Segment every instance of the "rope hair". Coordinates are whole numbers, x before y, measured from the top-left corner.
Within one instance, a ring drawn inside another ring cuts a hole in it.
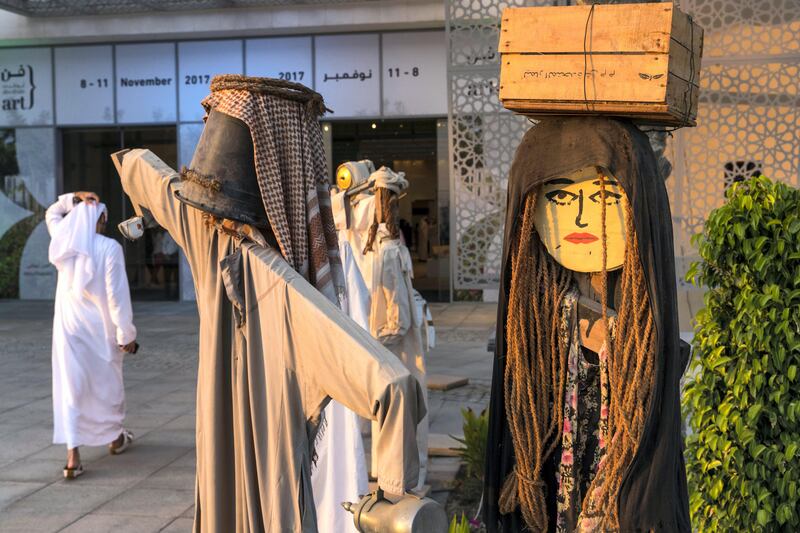
[[[500,511],[505,514],[519,507],[525,521],[533,531],[547,531],[548,524],[542,467],[560,441],[567,363],[567,346],[557,340],[561,301],[571,285],[571,273],[558,265],[542,245],[534,230],[534,214],[537,194],[527,196],[522,222],[516,235],[511,257],[511,286],[509,295],[507,329],[507,348],[505,375],[505,406],[517,464],[503,483],[499,500]]]
[[[604,456],[597,473],[587,490],[588,497],[583,501],[583,511],[601,515],[600,530],[619,530],[617,499],[624,475],[632,461],[642,437],[653,390],[655,367],[655,331],[653,315],[643,270],[641,264],[630,203],[625,201],[626,219],[626,247],[621,280],[621,300],[613,335],[606,328],[606,340],[610,398],[608,426],[609,438]],[[602,298],[606,298],[606,273],[604,273]],[[605,316],[607,306],[604,300],[603,307]]]
[[[506,326],[507,350],[504,380],[506,412],[515,453],[516,464],[504,482],[499,499],[500,513],[508,514],[519,507],[529,530],[546,533],[548,527],[542,467],[561,441],[568,345],[559,341],[558,331],[562,301],[572,282],[571,272],[555,262],[536,234],[533,223],[537,190],[526,197],[521,227],[514,237],[511,254],[511,281]],[[609,402],[608,437],[605,454],[583,502],[583,511],[600,517],[600,530],[619,530],[619,520],[616,498],[624,475],[633,458],[642,435],[653,386],[655,350],[653,317],[640,260],[631,207],[626,201],[626,244],[621,283],[622,298],[612,336],[608,325],[606,199],[605,185],[601,179],[603,260],[601,301],[606,325],[606,351],[609,379]]]
[[[380,223],[384,223],[387,231],[391,239],[397,239],[400,233],[398,224],[399,210],[399,196],[388,188],[375,188],[375,205],[373,221],[369,229],[367,241],[363,253],[364,255],[373,250],[374,242],[376,238],[378,228]]]

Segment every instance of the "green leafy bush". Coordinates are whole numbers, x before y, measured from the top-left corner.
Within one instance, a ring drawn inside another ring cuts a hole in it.
[[[488,439],[488,412],[484,409],[478,416],[471,408],[461,409],[463,420],[463,438],[452,437],[463,445],[457,449],[467,468],[467,475],[478,480],[482,480],[484,475],[484,471],[486,448],[486,443]]]
[[[696,374],[684,391],[684,407],[689,416],[692,433],[687,440],[687,464],[693,525],[701,532],[755,531],[800,531],[800,383],[798,373],[800,366],[800,191],[761,176],[735,185],[727,192],[728,203],[711,213],[702,234],[695,237],[702,260],[691,267],[686,280],[706,287],[705,306],[696,316],[692,373]]]

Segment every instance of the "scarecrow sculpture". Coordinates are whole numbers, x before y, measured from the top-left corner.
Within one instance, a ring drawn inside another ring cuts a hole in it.
[[[517,151],[510,174],[497,331],[497,347],[492,387],[485,487],[487,531],[556,531],[691,532],[681,430],[679,383],[689,353],[680,350],[671,219],[667,194],[646,135],[626,121],[594,117],[560,117],[543,120],[526,134]]]
[[[408,189],[409,183],[402,172],[395,172],[386,166],[375,170],[371,160],[343,163],[337,171],[337,184],[343,190],[334,196],[334,215],[339,233],[342,260],[345,266],[349,305],[366,309],[364,327],[378,340],[400,359],[411,374],[420,383],[427,406],[425,352],[432,346],[434,331],[427,323],[430,314],[426,303],[412,285],[413,266],[409,250],[402,240],[398,224],[400,195]],[[417,445],[419,452],[420,470],[417,487],[424,485],[427,470],[428,418],[424,417],[417,426]],[[376,441],[373,437],[372,462],[371,469],[374,474],[378,471]],[[373,423],[373,436],[379,431]]]
[[[194,530],[213,533],[270,531],[317,532],[317,523],[310,475],[324,408],[332,398],[360,416],[378,421],[379,487],[397,496],[417,485],[419,468],[415,428],[425,414],[423,390],[398,359],[341,312],[345,288],[330,202],[318,116],[325,110],[321,95],[303,86],[279,80],[234,76],[216,76],[204,104],[209,116],[190,166],[177,173],[148,150],[137,149],[119,155],[121,182],[132,203],[166,229],[185,253],[194,277],[200,323],[197,410],[197,474]]]

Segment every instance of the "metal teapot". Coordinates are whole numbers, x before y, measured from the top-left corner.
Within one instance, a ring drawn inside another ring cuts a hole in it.
[[[378,490],[365,496],[357,503],[343,502],[342,506],[354,515],[353,524],[360,533],[447,533],[448,525],[445,512],[441,505],[432,499],[412,493],[407,493],[395,503],[385,498],[382,489]]]

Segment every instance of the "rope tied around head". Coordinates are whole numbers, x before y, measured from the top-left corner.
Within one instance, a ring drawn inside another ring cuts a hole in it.
[[[222,186],[221,182],[217,179],[210,176],[204,175],[192,169],[182,165],[180,172],[180,179],[183,181],[188,181],[193,182],[204,188],[212,190],[220,193]]]
[[[211,92],[230,90],[241,90],[255,93],[271,95],[306,104],[306,109],[309,114],[320,116],[327,112],[334,112],[326,107],[322,95],[301,84],[285,80],[263,77],[256,77],[233,74],[213,76],[210,87]]]

